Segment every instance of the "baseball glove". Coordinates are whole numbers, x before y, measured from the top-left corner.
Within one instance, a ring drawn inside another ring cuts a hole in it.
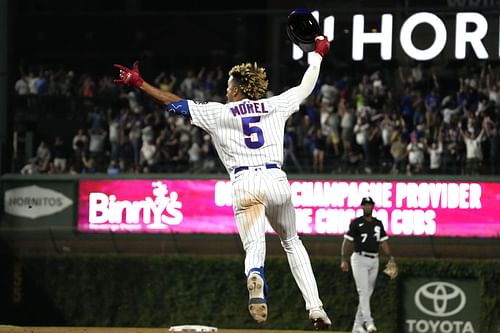
[[[398,267],[393,257],[391,257],[387,263],[384,270],[383,271],[391,280],[396,278],[397,277],[399,272]]]

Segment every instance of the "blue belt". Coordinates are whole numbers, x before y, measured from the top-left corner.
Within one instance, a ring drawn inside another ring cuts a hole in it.
[[[281,168],[277,165],[278,164],[272,163],[268,164],[265,164],[265,168],[268,169],[277,169]],[[241,171],[250,169],[250,167],[248,166],[241,166],[234,169],[234,174],[235,174]]]

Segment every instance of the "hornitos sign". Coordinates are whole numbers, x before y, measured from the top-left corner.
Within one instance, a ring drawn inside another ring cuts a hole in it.
[[[480,306],[479,293],[479,284],[477,280],[410,279],[405,281],[404,322],[404,332],[411,333],[472,333],[479,332],[479,310]]]
[[[15,216],[31,219],[36,219],[45,216],[53,215],[62,211],[73,204],[72,200],[61,193],[52,189],[41,187],[37,185],[30,185],[32,186],[17,187],[6,190],[4,194],[4,207],[5,213]]]
[[[393,55],[394,35],[407,56],[416,60],[424,61],[436,58],[444,49],[449,39],[454,38],[455,49],[454,54],[456,59],[465,59],[467,46],[470,45],[473,52],[478,59],[488,59],[490,56],[483,42],[488,32],[489,26],[488,21],[483,14],[476,12],[460,12],[455,15],[454,35],[452,35],[442,19],[434,13],[428,12],[417,12],[405,19],[399,28],[399,32],[395,34],[393,14],[382,14],[380,20],[380,28],[375,31],[365,32],[365,16],[361,14],[353,15],[352,26],[352,59],[360,61],[364,59],[364,45],[369,44],[378,44],[380,48],[380,57],[384,60],[391,60]],[[429,45],[424,48],[418,48],[412,40],[412,34],[418,26],[429,26],[435,34],[429,34]],[[334,40],[335,16],[329,16],[323,19],[323,33],[330,41]],[[293,45],[293,59],[297,60],[303,58],[303,53],[297,45]],[[500,46],[496,51],[494,57],[500,57]],[[312,14],[319,20],[319,11]]]

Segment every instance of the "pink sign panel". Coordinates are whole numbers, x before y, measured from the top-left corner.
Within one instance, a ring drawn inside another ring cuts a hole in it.
[[[297,219],[297,228],[300,234],[317,235],[342,235],[347,231],[350,221],[362,213],[360,206],[361,198],[370,195],[376,203],[374,215],[382,221],[389,235],[402,236],[473,237],[500,237],[500,217],[496,208],[500,201],[500,183],[488,182],[473,183],[468,182],[397,182],[343,181],[308,181],[290,180]],[[81,180],[79,190],[78,231],[83,232],[211,234],[237,234],[231,203],[231,183],[225,180]],[[268,225],[268,232],[273,233],[272,229]]]

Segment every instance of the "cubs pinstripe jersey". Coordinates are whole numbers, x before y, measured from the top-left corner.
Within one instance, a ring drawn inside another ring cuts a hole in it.
[[[285,124],[290,115],[299,109],[300,103],[293,88],[277,96],[254,101],[247,99],[225,104],[212,102],[206,103],[197,103],[188,99],[189,110],[191,117],[191,123],[207,131],[211,136],[215,147],[223,164],[229,172],[240,166],[256,166],[268,163],[275,163],[281,166],[283,161],[283,145]]]
[[[361,216],[351,221],[348,232],[343,237],[353,242],[354,242],[354,252],[358,252],[363,251],[365,252],[378,253],[379,243],[388,239],[388,237],[381,221],[375,218],[369,220],[362,216]]]

